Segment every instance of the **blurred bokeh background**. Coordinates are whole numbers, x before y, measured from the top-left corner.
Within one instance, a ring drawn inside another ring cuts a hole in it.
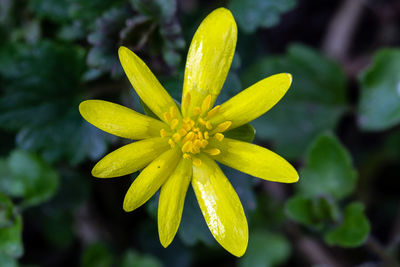
[[[0,0],[0,266],[133,266],[137,267],[174,266],[397,266],[400,253],[400,182],[400,0],[230,0],[226,1],[166,0]],[[125,213],[122,208],[123,198],[135,175],[111,179],[92,178],[90,172],[96,161],[109,152],[130,142],[104,133],[84,121],[78,111],[79,102],[88,99],[108,100],[143,112],[139,100],[124,74],[118,60],[117,47],[124,45],[136,52],[148,65],[173,97],[180,99],[186,55],[192,36],[203,18],[213,10],[222,6],[229,8],[233,13],[239,29],[237,49],[230,72],[218,101],[222,102],[264,77],[281,72],[291,72],[294,78],[292,88],[273,109],[252,124],[257,129],[254,142],[271,149],[289,160],[300,172],[300,181],[293,185],[263,181],[224,167],[224,171],[239,194],[249,222],[250,241],[247,253],[241,258],[234,257],[220,247],[213,239],[203,219],[191,188],[188,192],[180,227],[172,245],[165,250],[159,243],[157,229],[157,196],[153,197],[145,206],[131,213]]]

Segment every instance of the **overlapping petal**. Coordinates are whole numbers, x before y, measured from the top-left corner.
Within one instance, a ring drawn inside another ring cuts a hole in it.
[[[166,247],[171,243],[176,234],[181,220],[182,214],[186,193],[192,177],[192,163],[190,160],[182,158],[174,171],[161,188],[158,207],[158,230],[161,244]]]
[[[204,217],[211,232],[217,241],[228,251],[234,255],[239,257],[243,255],[246,250],[248,241],[248,227],[246,218],[240,200],[232,186],[217,164],[211,159],[203,155],[200,157],[203,163],[199,166],[193,166],[193,173],[192,184],[199,204]]]
[[[205,18],[194,35],[189,50],[187,58],[182,97],[184,98],[189,92],[191,100],[187,112],[184,108],[182,112],[184,116],[190,115],[192,111],[195,107],[200,107],[203,100],[207,95],[211,94],[211,106],[213,105],[224,83],[230,67],[236,46],[237,36],[237,27],[234,19],[230,11],[224,8],[219,8],[214,11]]]
[[[232,121],[231,129],[238,127],[253,120],[266,112],[276,104],[284,95],[290,87],[292,80],[292,76],[287,73],[280,73],[282,74],[277,74],[264,79],[244,90],[221,105],[220,111],[210,121],[213,125],[217,125],[222,122],[227,121]]]
[[[144,102],[160,119],[164,120],[163,114],[169,111],[171,107],[175,107],[177,116],[180,116],[180,113],[175,102],[143,61],[134,53],[125,47],[119,47],[119,55],[120,61],[125,72],[133,87],[139,96]]]
[[[223,164],[251,175],[260,178],[271,181],[286,183],[290,183],[297,182],[299,177],[297,171],[283,158],[277,154],[260,146],[228,138],[224,138],[222,141],[210,140],[210,146],[218,148],[222,152],[218,155],[212,157]]]
[[[133,210],[143,205],[146,201],[152,197],[166,180],[174,170],[178,163],[181,154],[178,150],[170,149],[165,152],[158,157],[153,161],[144,169],[141,172],[131,185],[125,197],[123,205],[124,210],[128,212]]]
[[[124,146],[108,154],[96,164],[92,170],[92,175],[101,178],[108,178],[121,176],[130,174],[143,168],[164,151],[170,148],[166,138],[157,137],[159,138],[151,138],[135,142]]]
[[[90,123],[100,129],[111,134],[122,137],[137,140],[159,136],[160,134],[160,130],[167,127],[165,123],[147,116],[141,114],[133,110],[117,104],[101,100],[89,100],[82,102],[79,106],[79,110],[83,118],[84,118]]]

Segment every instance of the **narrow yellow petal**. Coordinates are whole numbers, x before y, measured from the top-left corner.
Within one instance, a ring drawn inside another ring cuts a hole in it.
[[[191,99],[188,108],[182,110],[184,116],[191,116],[195,107],[201,107],[203,101],[207,95],[211,95],[210,105],[212,107],[224,83],[229,70],[236,46],[237,34],[237,27],[234,19],[230,11],[224,8],[219,8],[214,11],[205,18],[199,27],[194,36],[190,46],[187,58],[184,80],[183,92],[182,97],[190,93]]]
[[[165,123],[147,116],[141,114],[135,111],[120,105],[105,101],[99,100],[88,100],[83,102],[79,106],[79,110],[83,118],[98,128],[113,135],[136,140],[159,136],[161,129],[169,127]]]
[[[281,73],[269,77],[262,80],[246,89],[222,104],[218,114],[217,114],[209,120],[213,125],[217,125],[220,123],[228,120],[233,122],[230,129],[233,129],[251,121],[265,113],[277,103],[284,95],[290,87],[292,80],[292,76],[287,73]]]
[[[175,102],[146,65],[137,55],[125,47],[119,47],[119,57],[123,68],[133,87],[139,96],[144,102],[159,118],[164,119],[163,113],[170,111],[171,106],[178,110]],[[177,114],[178,118],[181,114]]]
[[[248,241],[248,227],[246,218],[240,200],[232,186],[217,164],[211,159],[203,154],[199,156],[203,163],[199,166],[193,166],[193,172],[192,185],[202,212],[208,226],[215,239],[229,252],[238,257],[242,256],[246,250]]]
[[[181,220],[185,197],[192,175],[192,165],[190,160],[184,159],[182,158],[174,171],[161,188],[158,207],[158,228],[160,241],[163,246],[166,247],[172,242],[177,232]]]
[[[101,178],[108,178],[121,176],[130,174],[143,168],[155,158],[170,147],[166,138],[149,138],[126,145],[114,151],[107,155],[96,164],[92,170],[92,175]]]
[[[158,157],[154,160],[144,169],[134,181],[131,185],[125,196],[123,205],[123,209],[128,212],[134,210],[142,205],[155,194],[157,190],[161,187],[166,180],[174,170],[177,165],[181,155],[179,151],[174,149],[170,149],[165,152]]]
[[[210,139],[210,146],[218,148],[221,152],[220,154],[213,156],[214,159],[223,164],[251,175],[266,180],[278,182],[289,183],[297,182],[299,178],[297,171],[293,167],[293,166],[280,156],[273,152],[260,146],[228,138],[224,138],[222,141],[218,141]]]

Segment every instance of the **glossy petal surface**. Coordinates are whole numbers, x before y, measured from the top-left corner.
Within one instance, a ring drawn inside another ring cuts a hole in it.
[[[299,177],[297,171],[284,158],[273,152],[260,146],[245,142],[243,142],[228,138],[225,138],[221,141],[211,140],[209,145],[220,149],[221,153],[220,154],[212,157],[219,162],[233,168],[256,177],[271,181],[286,183],[290,183],[297,182]]]
[[[179,151],[170,149],[165,152],[158,157],[147,166],[139,175],[134,181],[131,185],[125,197],[123,205],[124,210],[128,212],[133,210],[139,207],[145,203],[152,196],[153,196],[174,170],[178,162],[181,155]]]
[[[113,135],[136,140],[160,136],[160,130],[167,127],[165,123],[147,116],[141,114],[133,110],[120,105],[105,101],[99,100],[88,100],[83,102],[79,106],[79,110],[83,118],[98,128]]]
[[[119,47],[119,55],[120,61],[125,72],[133,87],[139,96],[145,103],[159,118],[164,119],[163,114],[169,111],[170,107],[176,107],[176,114],[180,114],[175,102],[143,61],[134,53],[125,47]]]
[[[214,125],[216,125],[227,120],[232,122],[230,129],[235,128],[251,121],[265,113],[277,103],[284,95],[290,87],[292,80],[292,76],[287,73],[282,73],[271,76],[260,81],[239,93],[221,105],[219,113],[209,121]]]
[[[189,49],[186,65],[184,80],[183,93],[182,98],[189,92],[191,99],[188,111],[182,110],[184,115],[190,114],[195,107],[200,107],[203,100],[207,95],[211,94],[211,106],[212,106],[224,83],[230,67],[236,46],[237,34],[237,27],[233,17],[230,11],[224,8],[219,8],[207,16],[200,25],[194,36]]]
[[[181,220],[182,214],[186,193],[192,177],[192,161],[182,158],[174,171],[161,188],[158,207],[158,230],[161,244],[166,247],[172,242],[177,232]]]
[[[228,251],[234,255],[239,257],[243,255],[247,247],[248,239],[248,226],[241,202],[234,189],[217,164],[211,159],[206,156],[200,156],[202,162],[201,166],[193,166],[193,174],[192,185],[202,212],[209,228],[215,239]]]
[[[93,176],[101,178],[108,178],[121,176],[130,174],[143,168],[159,155],[170,147],[165,138],[150,138],[144,140],[138,141],[124,146],[108,154],[95,165],[92,171]]]

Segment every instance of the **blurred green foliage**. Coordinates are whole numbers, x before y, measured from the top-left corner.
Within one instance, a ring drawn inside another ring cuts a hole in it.
[[[0,0],[0,266],[135,266],[139,267],[220,265],[227,266],[305,266],[319,263],[298,251],[299,242],[306,237],[327,250],[338,246],[331,253],[347,260],[343,266],[396,259],[400,250],[396,233],[390,230],[398,213],[398,190],[392,181],[398,177],[400,162],[400,100],[400,48],[382,48],[374,42],[356,41],[357,45],[375,43],[366,50],[358,46],[352,49],[371,54],[370,63],[355,71],[344,61],[337,61],[328,57],[316,47],[328,25],[320,18],[333,16],[332,11],[321,8],[315,1],[231,0],[222,3],[217,1],[133,0],[92,1],[78,0]],[[128,142],[104,133],[84,121],[79,115],[78,106],[82,100],[96,98],[119,103],[154,116],[138,98],[124,75],[118,60],[117,50],[120,45],[127,46],[143,59],[172,96],[179,102],[188,45],[199,23],[209,12],[222,5],[230,8],[239,26],[238,46],[231,69],[217,102],[221,103],[258,81],[278,72],[292,73],[294,79],[290,90],[274,108],[252,123],[227,132],[225,136],[263,145],[290,160],[300,172],[300,181],[293,186],[262,181],[226,167],[221,166],[241,199],[249,222],[250,239],[247,253],[240,259],[233,258],[216,243],[206,226],[192,189],[188,190],[181,224],[174,242],[166,250],[159,244],[157,234],[157,217],[158,196],[153,197],[144,209],[127,214],[122,211],[123,197],[135,175],[115,180],[101,180],[90,177],[90,169],[104,154]],[[371,255],[365,255],[378,246],[370,246],[373,234],[388,245]]]

